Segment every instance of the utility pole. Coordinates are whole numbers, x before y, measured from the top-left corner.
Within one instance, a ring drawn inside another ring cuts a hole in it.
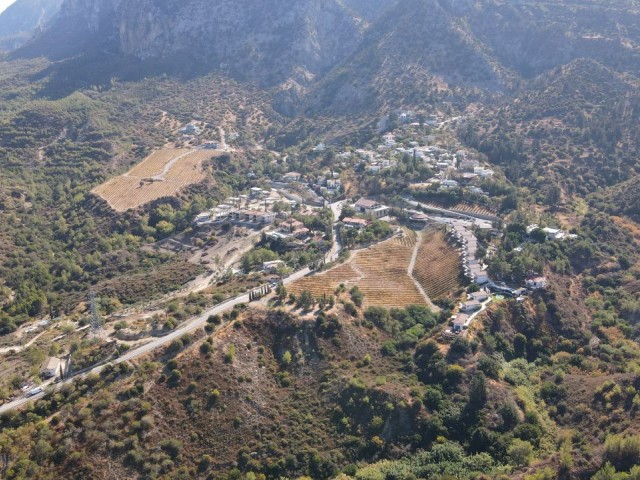
[[[97,304],[96,296],[95,291],[91,290],[89,293],[90,306],[91,324],[91,331],[94,338],[102,337],[103,329],[103,322],[100,316]]]

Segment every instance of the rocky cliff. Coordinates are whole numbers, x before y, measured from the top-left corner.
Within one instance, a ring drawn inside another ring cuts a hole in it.
[[[194,66],[215,69],[268,85],[278,84],[291,78],[302,84],[310,82],[317,75],[323,73],[355,49],[361,37],[363,23],[339,0],[269,0],[257,2],[253,0],[218,0],[213,2],[206,0],[140,0],[132,3],[119,0],[67,0],[53,26],[25,50],[24,54],[44,54],[57,59],[98,50],[146,61],[174,62],[187,68]]]
[[[277,110],[292,116],[300,112],[303,105],[310,114],[322,111],[349,113],[401,105],[411,105],[423,99],[464,98],[468,101],[515,91],[526,81],[583,57],[617,70],[640,76],[640,11],[635,0],[583,0],[579,8],[570,0],[513,1],[483,0],[148,0],[65,0],[59,15],[39,37],[17,54],[21,56],[45,56],[57,60],[74,58],[75,63],[59,76],[65,82],[103,69],[103,78],[85,80],[91,85],[109,81],[135,63],[139,78],[157,73],[195,74],[214,72],[267,87]]]
[[[59,10],[63,0],[18,0],[0,14],[0,51],[9,51],[18,48],[31,38],[34,32],[44,28],[51,19]]]

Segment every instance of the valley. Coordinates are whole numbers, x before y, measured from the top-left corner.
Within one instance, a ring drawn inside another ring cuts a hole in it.
[[[639,10],[636,0],[541,1],[447,0],[213,1],[19,0],[0,17],[0,472],[1,479],[422,480],[632,480],[640,477],[640,229],[638,222]]]

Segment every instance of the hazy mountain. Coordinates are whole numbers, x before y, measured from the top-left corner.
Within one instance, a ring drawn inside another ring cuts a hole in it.
[[[344,4],[355,12],[359,16],[368,21],[372,21],[378,19],[383,14],[387,12],[393,5],[397,3],[397,0],[343,0]]]
[[[74,55],[108,51],[112,54],[144,61],[161,62],[176,70],[182,68],[188,70],[216,69],[233,75],[271,85],[293,78],[300,83],[310,82],[316,75],[324,72],[355,49],[361,36],[360,22],[350,10],[337,0],[323,2],[286,0],[282,1],[222,0],[212,3],[206,0],[125,2],[120,0],[66,0],[52,27],[21,53],[25,55],[46,55],[57,60]]]
[[[513,92],[521,82],[580,58],[591,58],[612,69],[637,74],[640,69],[638,47],[640,43],[639,10],[633,0],[588,0],[576,8],[573,2],[514,2],[451,0],[329,0],[322,2],[310,0],[270,0],[259,2],[248,0],[190,0],[178,1],[66,0],[52,25],[18,54],[22,56],[46,56],[56,60],[75,57],[75,71],[66,72],[62,78],[78,78],[77,72],[98,72],[108,61],[107,80],[136,62],[143,62],[142,77],[159,71],[183,74],[215,71],[270,87],[280,86],[274,97],[278,110],[293,116],[305,102],[309,112],[329,111],[345,113],[382,108],[389,105],[414,104],[420,99],[453,96],[466,99]]]
[[[640,9],[636,1],[628,0],[545,1],[500,2],[492,0],[477,2],[466,0],[439,0],[440,4],[458,20],[458,24],[481,43],[489,54],[493,56],[505,67],[513,70],[523,77],[532,77],[555,67],[579,58],[591,58],[617,69],[627,69],[638,73],[640,65],[637,46],[640,39]]]
[[[8,51],[19,47],[31,38],[34,32],[41,29],[59,10],[63,0],[18,0],[0,14],[0,50]]]

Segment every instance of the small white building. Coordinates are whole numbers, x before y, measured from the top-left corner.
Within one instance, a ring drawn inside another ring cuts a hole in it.
[[[277,272],[278,269],[283,267],[285,266],[285,262],[281,260],[274,260],[276,261],[264,262],[263,263],[263,270],[266,272],[271,272],[269,273]]]
[[[211,221],[211,216],[212,216],[211,212],[205,212],[198,214],[193,222],[197,225],[203,225]]]
[[[388,133],[383,137],[384,141],[384,145],[388,148],[393,148],[396,144],[395,135],[391,133]]]
[[[186,125],[186,126],[179,130],[179,133],[189,135],[196,135],[200,134],[200,129],[195,124],[191,123]]]
[[[482,290],[480,291],[471,293],[469,296],[470,299],[480,302],[484,302],[485,301],[489,298],[489,294]]]
[[[493,176],[494,175],[494,171],[490,169],[486,169],[483,167],[475,167],[473,170],[474,173],[484,178],[488,178]]]
[[[300,181],[301,177],[301,174],[297,172],[288,172],[290,173],[286,173],[283,177],[284,181],[288,183],[296,182]]]
[[[42,377],[49,378],[54,378],[62,374],[62,363],[61,359],[54,357],[50,357],[47,362],[44,366],[41,372]]]

